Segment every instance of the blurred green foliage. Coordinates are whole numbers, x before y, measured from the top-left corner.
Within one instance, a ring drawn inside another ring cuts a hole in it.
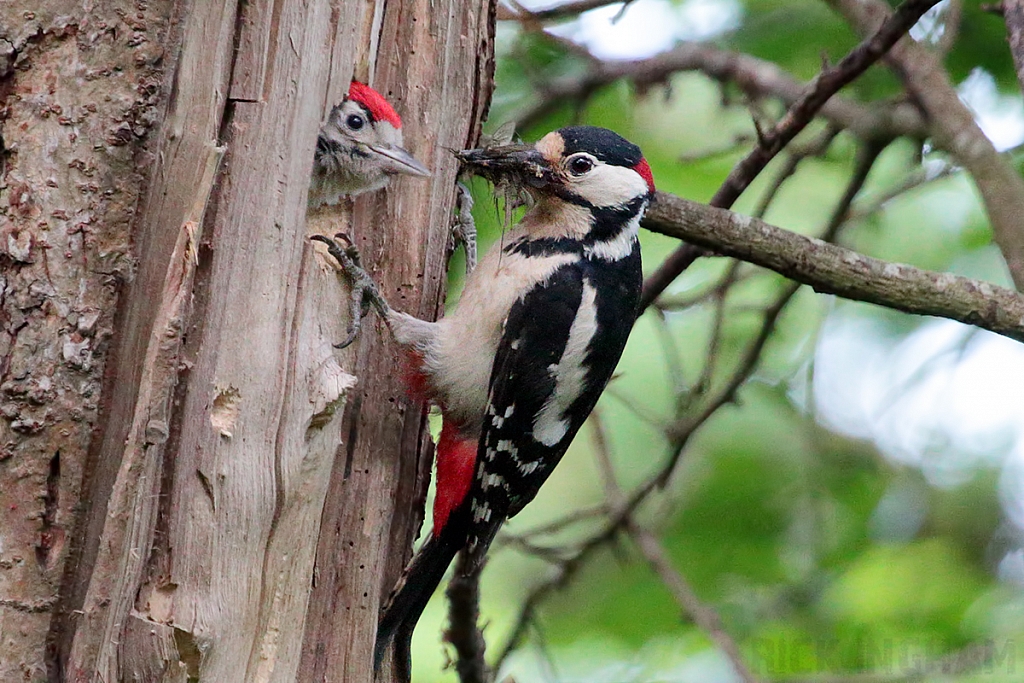
[[[870,318],[873,343],[894,348],[921,328],[922,319],[860,305],[843,304],[802,289],[785,309],[750,381],[689,440],[675,475],[642,506],[637,518],[658,535],[674,567],[720,617],[751,671],[764,681],[1024,681],[1024,599],[1015,585],[998,577],[999,563],[1020,545],[1020,531],[1008,520],[999,495],[1006,444],[1001,441],[989,459],[975,459],[955,484],[936,485],[912,460],[895,458],[872,440],[845,435],[819,418],[814,383],[816,356],[827,319]],[[739,681],[726,658],[684,612],[626,535],[599,548],[540,608],[524,642],[502,669],[517,681],[690,681]],[[729,294],[708,394],[692,392],[705,364],[714,316],[713,299],[665,314],[663,323],[650,311],[638,321],[615,380],[598,406],[618,484],[629,492],[658,470],[672,452],[665,431],[675,418],[691,415],[729,379],[759,328],[763,312],[784,286],[780,277],[750,268]],[[527,141],[574,120],[613,128],[645,149],[660,190],[706,202],[750,143],[727,150],[738,136],[753,134],[750,114],[738,99],[724,104],[720,86],[699,75],[683,73],[639,97],[625,81],[599,89],[585,103],[556,105],[518,133]],[[970,179],[955,172],[911,190],[846,224],[839,242],[877,257],[1007,282]],[[746,0],[738,26],[711,38],[715,44],[770,60],[802,80],[814,77],[824,53],[835,61],[856,44],[856,36],[819,0]],[[500,25],[495,97],[489,129],[531,110],[544,96],[543,84],[585,74],[586,60],[539,34]],[[804,161],[765,215],[774,224],[809,234],[820,233],[853,168],[858,142],[843,132],[824,156]],[[592,429],[586,427],[536,501],[508,526],[517,535],[606,500]],[[558,573],[551,563],[505,546],[494,551],[483,580],[483,610],[491,660],[504,645],[526,595]],[[992,74],[1003,93],[1019,95],[1000,20],[974,3],[961,3],[963,16],[946,62],[955,83],[978,67]],[[923,167],[920,144],[898,140],[882,154],[853,210],[867,207]],[[439,592],[416,631],[416,681],[456,681],[439,641],[446,606]],[[670,296],[691,297],[715,285],[728,264],[706,258],[689,269],[668,292]],[[473,181],[481,246],[500,240],[503,218],[485,183]],[[899,82],[883,67],[875,67],[843,95],[869,102],[899,96]],[[538,541],[569,549],[601,526],[595,517]],[[650,272],[678,243],[659,235],[643,234],[645,270]],[[778,159],[735,206],[750,213],[782,164]],[[957,656],[989,643],[994,659],[973,667]],[[462,263],[456,256],[449,298],[456,300]],[[818,124],[798,139],[800,145],[821,131]],[[924,162],[941,164],[942,157],[925,152]],[[727,151],[696,160],[681,159],[723,149]]]

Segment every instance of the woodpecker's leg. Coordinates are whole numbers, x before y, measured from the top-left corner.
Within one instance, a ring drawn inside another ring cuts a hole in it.
[[[453,234],[457,243],[461,243],[465,247],[466,263],[466,273],[467,277],[475,268],[477,263],[477,233],[471,211],[474,203],[469,189],[464,183],[457,182],[458,196],[456,202],[458,214],[453,230]]]
[[[371,304],[386,321],[390,319],[392,310],[381,294],[376,283],[362,267],[359,252],[344,233],[337,233],[333,240],[321,235],[315,235],[310,238],[325,244],[330,255],[337,261],[350,284],[350,325],[346,340],[333,346],[340,349],[347,347],[353,342],[361,328],[361,320],[368,312]]]

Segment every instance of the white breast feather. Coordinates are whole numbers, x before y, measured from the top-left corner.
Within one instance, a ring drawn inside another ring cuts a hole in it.
[[[484,414],[487,403],[487,390],[495,355],[502,333],[502,327],[514,303],[538,282],[544,282],[560,267],[575,260],[571,254],[526,258],[520,255],[504,253],[496,248],[491,250],[468,279],[459,303],[455,310],[437,323],[437,333],[425,355],[425,364],[432,377],[432,386],[438,393],[447,415],[467,426],[474,425]]]

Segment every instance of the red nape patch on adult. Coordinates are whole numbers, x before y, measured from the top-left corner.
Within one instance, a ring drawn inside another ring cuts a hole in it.
[[[387,121],[398,130],[402,124],[400,117],[391,105],[380,93],[366,85],[357,81],[351,81],[348,97],[366,107],[375,120],[382,120]]]
[[[646,159],[642,158],[640,162],[633,167],[633,170],[637,172],[647,183],[649,189],[652,194],[655,192],[655,186],[652,171]]]
[[[433,536],[438,536],[450,517],[451,512],[463,502],[468,494],[472,483],[477,452],[477,440],[461,438],[455,426],[445,420],[437,446],[436,469],[436,488],[433,515]]]

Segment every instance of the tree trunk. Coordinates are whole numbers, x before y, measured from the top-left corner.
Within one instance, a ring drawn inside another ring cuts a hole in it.
[[[357,348],[340,354],[330,345],[344,336],[347,293],[336,273],[307,240],[307,234],[342,229],[355,236],[369,267],[397,308],[432,317],[442,296],[456,165],[448,150],[474,141],[489,98],[494,4],[342,0],[338,2],[106,3],[102,11],[64,0],[52,12],[0,9],[0,68],[8,42],[17,58],[3,76],[5,164],[3,256],[3,460],[0,464],[0,503],[15,516],[0,541],[0,680],[45,680],[94,681],[368,681],[377,608],[405,561],[419,521],[430,448],[422,409],[402,395],[393,351],[379,325],[368,324]],[[305,218],[305,196],[318,122],[347,89],[355,65],[355,75],[385,93],[404,117],[406,146],[435,170],[431,182],[400,181],[341,210]],[[166,115],[150,143],[152,164],[143,164],[146,126],[161,117],[157,103],[166,101]],[[47,630],[52,646],[48,662],[41,653]]]
[[[55,609],[57,595],[81,507],[93,503],[82,495],[86,456],[99,415],[104,373],[114,332],[114,313],[120,293],[137,268],[130,249],[131,226],[149,165],[142,141],[161,115],[162,85],[172,1],[153,0],[143,6],[132,0],[110,0],[99,5],[81,0],[36,0],[0,3],[0,174],[0,485],[0,681],[46,681],[46,641]]]

